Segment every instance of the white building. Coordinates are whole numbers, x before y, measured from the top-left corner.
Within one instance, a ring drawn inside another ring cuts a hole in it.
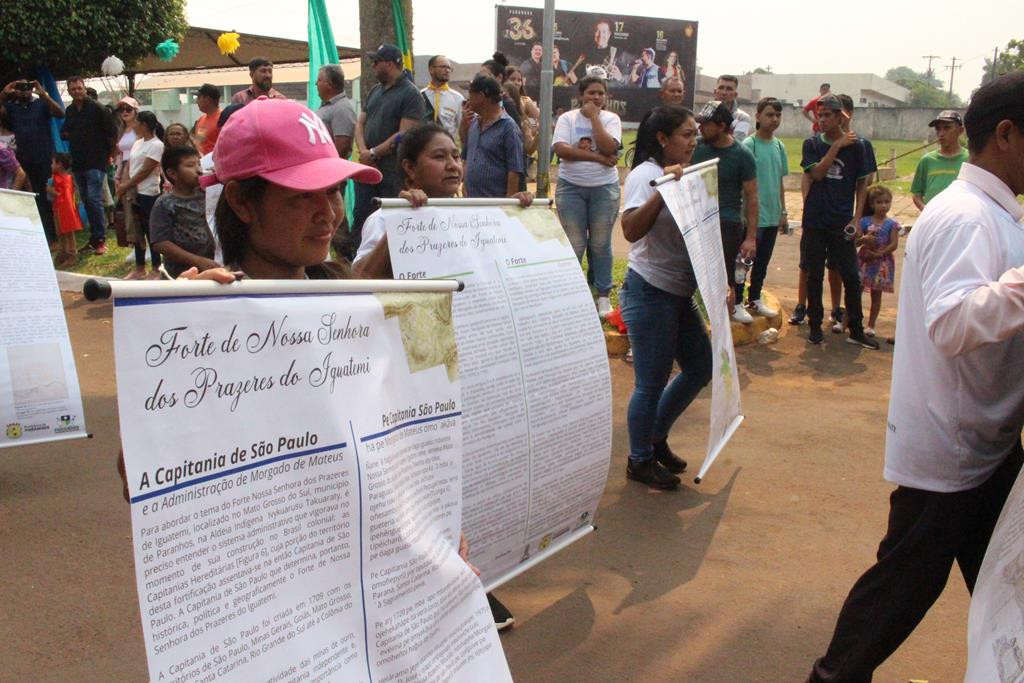
[[[771,96],[785,102],[801,106],[818,95],[820,84],[827,83],[831,84],[831,92],[837,94],[844,93],[852,96],[855,107],[899,107],[908,105],[910,94],[909,90],[891,81],[871,73],[847,74],[756,74],[740,77],[741,81],[749,79],[753,102],[762,97]]]

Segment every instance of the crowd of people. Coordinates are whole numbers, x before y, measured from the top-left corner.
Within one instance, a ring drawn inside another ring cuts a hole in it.
[[[89,250],[104,253],[108,207],[120,203],[135,245],[135,277],[210,278],[391,278],[386,233],[374,197],[404,197],[416,208],[432,197],[510,197],[529,207],[526,174],[538,139],[539,109],[522,87],[533,71],[510,65],[500,52],[482,63],[465,96],[450,87],[451,63],[441,54],[429,60],[430,82],[422,91],[414,86],[396,46],[383,45],[368,55],[376,81],[358,114],[345,93],[344,73],[335,65],[323,66],[315,83],[323,104],[315,113],[273,89],[273,64],[259,57],[250,63],[251,84],[220,108],[220,89],[204,84],[197,102],[202,115],[191,129],[175,122],[165,127],[129,95],[110,110],[91,98],[83,78],[69,78],[67,108],[33,80],[15,80],[0,92],[0,154],[13,150],[17,171],[3,165],[7,186],[32,189],[59,265],[77,259],[75,233],[89,223]],[[1021,465],[1022,391],[1012,371],[1024,353],[1018,333],[1024,329],[1024,240],[1016,195],[1024,192],[1024,73],[994,79],[976,94],[966,116],[947,110],[933,120],[940,148],[921,159],[911,188],[923,212],[906,246],[886,455],[886,477],[898,485],[877,562],[852,589],[826,655],[814,664],[811,680],[868,680],[874,668],[906,638],[942,589],[955,559],[971,589],[995,519]],[[758,101],[754,121],[737,106],[737,78],[723,75],[711,100],[695,114],[682,106],[686,92],[681,77],[661,79],[661,104],[643,116],[623,191],[616,170],[622,150],[622,121],[605,107],[608,74],[598,66],[576,79],[578,106],[557,116],[550,150],[559,161],[555,208],[579,261],[586,259],[598,314],[611,312],[611,234],[622,205],[621,226],[630,248],[620,302],[633,353],[634,389],[628,408],[628,478],[658,489],[676,489],[688,464],[667,445],[671,428],[712,376],[711,347],[696,300],[697,283],[681,233],[651,180],[717,158],[720,227],[733,320],[778,315],[761,297],[776,237],[789,226],[783,183],[789,160],[777,132],[784,106],[772,96]],[[852,129],[853,99],[823,86],[811,112],[815,129],[802,148],[801,300],[790,322],[808,322],[808,343],[823,342],[825,270],[832,288],[832,328],[860,347],[873,350],[882,292],[894,292],[895,253],[903,230],[891,216],[892,193],[871,180],[877,170],[871,143]],[[345,226],[344,185],[355,180],[353,225]],[[55,153],[50,124],[56,118],[71,153]],[[510,626],[512,615],[491,595],[496,623]],[[867,325],[861,307],[862,289],[871,292]],[[965,129],[970,143],[966,153],[958,143]]]

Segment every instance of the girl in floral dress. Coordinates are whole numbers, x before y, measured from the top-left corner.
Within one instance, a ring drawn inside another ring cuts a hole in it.
[[[887,217],[892,204],[892,193],[882,185],[875,185],[869,188],[865,205],[865,216],[859,221],[862,234],[857,243],[859,247],[858,258],[862,286],[865,291],[869,291],[871,298],[869,319],[864,331],[867,336],[875,337],[875,327],[880,310],[882,292],[894,292],[895,263],[893,254],[898,247],[900,226],[894,219]]]

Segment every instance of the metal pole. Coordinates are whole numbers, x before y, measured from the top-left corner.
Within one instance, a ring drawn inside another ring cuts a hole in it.
[[[540,112],[537,179],[537,196],[543,198],[550,196],[550,179],[553,96],[553,56],[555,13],[554,0],[545,0],[542,39],[543,45],[542,64],[539,87],[539,104]]]
[[[382,292],[391,293],[422,293],[462,291],[464,284],[456,279],[442,280],[427,279],[421,280],[252,280],[244,279],[231,284],[223,284],[208,280],[142,281],[130,281],[90,279],[84,284],[83,293],[90,302],[111,298],[143,298],[264,295],[269,294],[365,294]]]

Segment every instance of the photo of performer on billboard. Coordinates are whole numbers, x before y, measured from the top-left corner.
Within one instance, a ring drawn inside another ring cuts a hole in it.
[[[635,87],[656,89],[660,88],[661,83],[660,78],[660,69],[655,62],[656,54],[653,48],[647,47],[642,50],[640,59],[636,60],[630,75],[629,84]]]
[[[535,82],[539,81],[543,51],[543,47],[540,42],[536,42],[532,45],[529,57],[520,64],[519,68],[525,79],[531,82]]]
[[[612,33],[611,23],[606,19],[601,18],[593,26],[592,42],[578,57],[573,67],[578,77],[584,76],[590,67],[597,66],[604,68],[608,76],[608,85],[612,87],[625,85],[635,59],[633,55],[610,44]]]
[[[662,83],[669,79],[678,79],[685,83],[685,77],[683,69],[679,62],[678,53],[673,50],[667,54],[664,65],[660,68],[659,76]]]
[[[553,48],[552,60],[553,72],[553,85],[558,86],[570,86],[575,85],[578,79],[576,74],[567,60],[560,59],[560,48],[556,44]]]

